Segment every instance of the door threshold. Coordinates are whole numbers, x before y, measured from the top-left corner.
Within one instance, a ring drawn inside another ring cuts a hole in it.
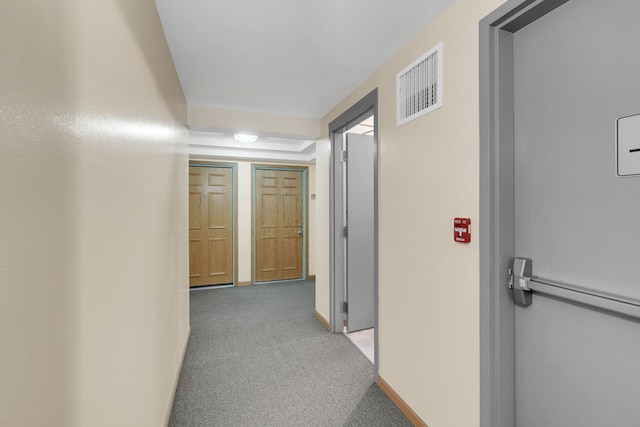
[[[295,279],[289,279],[279,280],[267,281],[255,282],[255,285],[272,284],[283,283],[296,282],[303,281],[307,281],[307,279],[301,278],[297,278]]]
[[[343,333],[367,358],[371,363],[375,363],[374,336],[374,328],[370,328],[351,332],[346,331],[346,327]]]
[[[226,284],[224,285],[215,285],[201,286],[193,287],[188,290],[192,291],[207,290],[214,289],[218,289],[234,287],[236,286],[233,284]]]

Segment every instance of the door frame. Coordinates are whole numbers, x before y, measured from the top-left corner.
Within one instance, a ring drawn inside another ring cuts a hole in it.
[[[209,167],[232,169],[232,240],[233,278],[232,285],[237,287],[238,269],[238,238],[237,227],[238,217],[237,176],[237,163],[222,163],[211,161],[189,160],[189,167]],[[213,285],[216,286],[226,286],[224,285]]]
[[[507,0],[504,4],[479,22],[480,105],[480,221],[479,244],[480,298],[480,427],[513,427],[515,423],[515,310],[508,287],[508,270],[515,255],[514,170],[514,105],[513,34],[570,0]]]
[[[251,192],[252,207],[251,212],[251,243],[252,247],[251,256],[251,276],[254,284],[261,284],[279,282],[287,282],[301,280],[308,280],[308,267],[309,263],[308,256],[309,252],[308,247],[309,238],[308,237],[309,224],[308,205],[308,166],[284,165],[252,164],[251,167]],[[257,217],[256,212],[257,202],[256,197],[257,193],[256,188],[256,170],[297,171],[301,171],[303,180],[302,189],[303,229],[302,260],[302,279],[288,279],[276,281],[270,281],[256,282],[256,256],[257,246],[256,237]]]
[[[378,283],[378,157],[379,150],[378,139],[378,89],[376,88],[361,99],[335,119],[329,125],[329,136],[331,148],[330,173],[330,317],[330,331],[334,333],[342,333],[343,327],[343,316],[340,309],[342,304],[345,287],[345,261],[344,240],[342,236],[344,204],[343,202],[344,182],[342,162],[340,157],[343,145],[343,135],[349,125],[354,124],[372,115],[374,119],[374,212],[374,354],[374,381],[378,384],[379,366],[379,331],[378,316],[379,306]]]

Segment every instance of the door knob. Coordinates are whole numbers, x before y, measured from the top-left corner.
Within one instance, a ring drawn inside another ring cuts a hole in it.
[[[298,223],[300,224],[297,224],[298,229],[299,228],[302,228],[302,224]]]
[[[298,231],[297,234],[301,236],[302,236],[303,232],[302,234],[302,231]]]

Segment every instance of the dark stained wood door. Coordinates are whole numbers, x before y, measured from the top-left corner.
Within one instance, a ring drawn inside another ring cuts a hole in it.
[[[256,169],[256,199],[256,219],[255,223],[256,245],[255,253],[256,265],[256,282],[294,279],[303,278],[303,170],[278,170]]]

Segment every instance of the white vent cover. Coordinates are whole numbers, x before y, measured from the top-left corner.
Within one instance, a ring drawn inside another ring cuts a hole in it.
[[[440,43],[423,55],[406,68],[397,74],[397,127],[442,106],[442,43]]]

